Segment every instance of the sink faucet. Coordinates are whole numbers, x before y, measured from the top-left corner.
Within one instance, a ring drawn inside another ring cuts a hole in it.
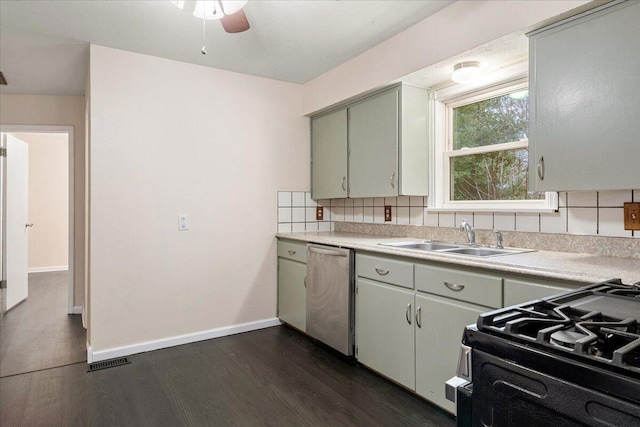
[[[500,231],[498,230],[494,230],[494,231],[496,238],[496,248],[498,249],[502,249],[504,248],[503,243],[503,237]]]
[[[475,245],[475,231],[472,226],[468,223],[467,219],[463,219],[462,223],[461,221],[460,229],[466,232],[468,240],[469,245]]]

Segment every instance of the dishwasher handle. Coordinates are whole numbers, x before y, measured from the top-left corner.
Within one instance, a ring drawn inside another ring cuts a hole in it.
[[[326,255],[344,257],[346,257],[350,254],[347,252],[336,250],[327,249],[313,246],[308,246],[309,251],[315,253]]]

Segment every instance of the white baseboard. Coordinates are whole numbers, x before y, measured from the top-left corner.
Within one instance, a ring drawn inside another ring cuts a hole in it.
[[[87,362],[90,363],[149,351],[181,345],[251,331],[281,325],[279,318],[271,318],[262,320],[208,330],[150,341],[119,347],[101,350],[93,351],[92,347],[88,347],[87,352]]]
[[[74,306],[71,314],[83,314],[83,306]]]
[[[47,272],[68,271],[69,267],[66,265],[62,266],[57,266],[39,267],[28,268],[28,273],[36,273]]]

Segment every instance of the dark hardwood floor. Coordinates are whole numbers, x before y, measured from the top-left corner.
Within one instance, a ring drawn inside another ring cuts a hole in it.
[[[16,306],[0,317],[0,378],[31,371],[56,367],[68,364],[86,361],[86,336],[80,315],[68,315],[68,272],[33,273],[29,274],[29,295],[27,300]]]
[[[415,396],[361,367],[355,366],[316,344],[303,335],[285,326],[282,326],[131,356],[131,364],[88,373],[86,364],[82,363],[4,378],[0,379],[0,424],[10,426],[454,426],[453,418]]]

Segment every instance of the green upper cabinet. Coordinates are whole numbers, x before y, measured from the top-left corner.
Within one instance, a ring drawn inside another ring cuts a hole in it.
[[[314,117],[312,121],[312,193],[313,199],[332,198],[391,197],[401,195],[427,195],[428,183],[428,92],[424,89],[403,85],[396,85],[378,93],[366,97],[330,114]]]
[[[628,1],[588,13],[581,17],[530,34],[530,186],[539,191],[631,189],[640,187],[640,175],[636,172],[640,161],[640,85],[637,81],[640,71],[640,2]]]
[[[346,198],[348,194],[347,157],[347,138],[348,134],[347,125],[347,108],[313,119],[311,125],[311,148],[312,152],[311,165],[312,199]]]

